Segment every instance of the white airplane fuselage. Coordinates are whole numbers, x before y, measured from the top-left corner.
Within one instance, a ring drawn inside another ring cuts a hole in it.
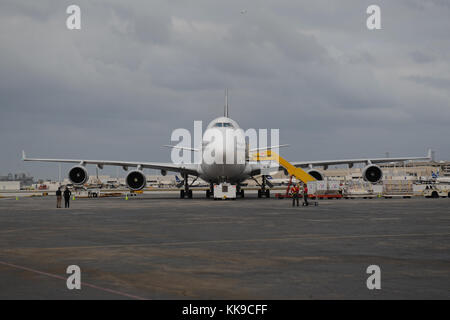
[[[245,138],[241,129],[235,121],[226,117],[219,117],[210,122],[203,136],[203,150],[202,161],[199,168],[200,178],[208,182],[213,183],[227,182],[238,183],[248,178],[252,168],[245,160],[245,155],[246,149]],[[213,129],[217,134],[219,131],[224,139],[211,139]],[[204,159],[211,158],[212,154],[215,159],[213,163]],[[244,159],[238,159],[238,153],[244,155]],[[232,137],[234,135],[239,139],[226,139],[226,137]]]

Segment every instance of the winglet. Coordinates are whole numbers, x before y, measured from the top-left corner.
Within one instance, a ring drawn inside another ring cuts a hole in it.
[[[26,155],[24,150],[22,150],[22,160],[25,161],[26,159]]]

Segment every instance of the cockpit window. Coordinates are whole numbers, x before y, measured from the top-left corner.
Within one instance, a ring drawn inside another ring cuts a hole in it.
[[[217,123],[213,126],[216,127],[232,127],[234,126],[230,123],[224,122],[226,123]]]

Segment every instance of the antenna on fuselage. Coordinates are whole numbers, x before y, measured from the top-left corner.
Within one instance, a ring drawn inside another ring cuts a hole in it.
[[[224,113],[224,117],[227,117],[228,119],[228,89],[225,89],[225,100]]]

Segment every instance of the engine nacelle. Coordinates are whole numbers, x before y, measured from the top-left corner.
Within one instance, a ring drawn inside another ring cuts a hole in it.
[[[126,179],[126,183],[129,189],[133,190],[134,191],[142,190],[146,185],[146,177],[143,173],[142,171],[136,170],[131,172],[127,175]]]
[[[87,182],[87,181],[89,177],[88,172],[86,168],[82,166],[75,166],[69,170],[68,177],[71,182],[76,185],[81,185]]]
[[[383,173],[381,168],[375,165],[368,165],[363,169],[362,176],[364,180],[373,183],[375,183],[381,180],[383,176]]]
[[[308,173],[308,174],[315,178],[315,179],[320,181],[324,179],[324,178],[321,172],[317,170],[313,169],[310,170],[306,172]]]

